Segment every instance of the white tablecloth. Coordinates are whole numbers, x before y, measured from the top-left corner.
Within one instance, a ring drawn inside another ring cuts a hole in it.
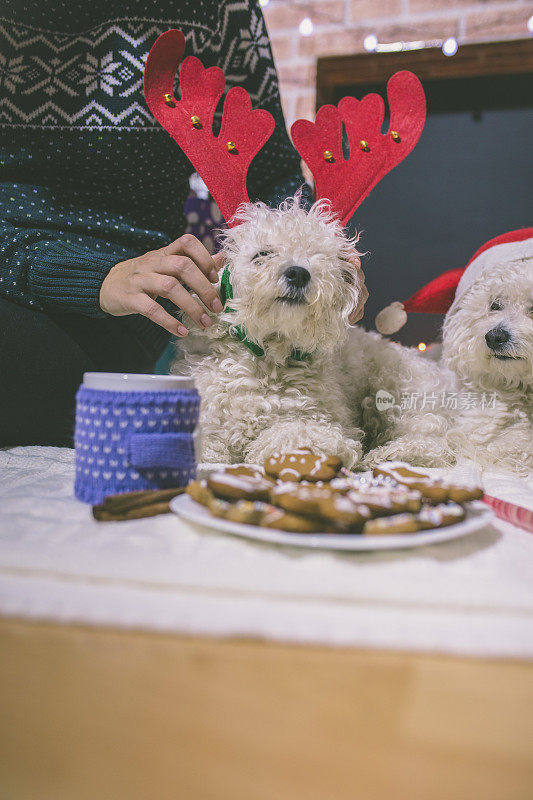
[[[308,551],[255,543],[191,525],[172,515],[125,522],[95,523],[89,507],[77,502],[72,495],[74,452],[66,449],[30,447],[0,451],[0,614],[10,616],[218,636],[247,636],[295,642],[379,648],[410,649],[486,656],[533,657],[533,535],[499,520],[482,531],[458,540],[412,550],[353,554]],[[504,475],[486,473],[482,478],[487,493],[533,508],[533,483]],[[455,472],[471,481],[474,469],[465,464]]]

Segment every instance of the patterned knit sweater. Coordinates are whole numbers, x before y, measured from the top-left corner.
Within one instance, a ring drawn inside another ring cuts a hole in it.
[[[250,167],[248,186],[250,199],[276,202],[293,193],[302,183],[298,156],[287,137],[281,108],[276,72],[259,0],[92,0],[2,0],[0,23],[0,295],[9,300],[50,313],[74,313],[103,317],[98,300],[101,283],[111,267],[119,261],[162,246],[185,232],[183,209],[193,169],[189,161],[149,113],[142,92],[143,69],[148,52],[158,35],[170,28],[180,28],[186,36],[188,54],[197,55],[206,66],[219,65],[227,77],[227,88],[242,84],[251,95],[253,106],[269,109],[276,121],[276,131]],[[135,315],[116,320],[127,327],[156,356],[164,347],[169,334],[145,318]]]

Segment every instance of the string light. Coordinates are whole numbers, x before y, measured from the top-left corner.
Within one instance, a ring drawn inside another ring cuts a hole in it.
[[[532,16],[528,19],[527,24],[527,28],[530,33],[533,33],[533,16]]]
[[[367,52],[386,53],[416,50],[437,47],[441,48],[444,56],[454,56],[458,50],[458,42],[453,36],[446,39],[422,40],[387,42],[379,42],[378,37],[374,32],[365,36],[363,43],[364,48]],[[314,24],[311,16],[305,16],[298,25],[299,34],[304,37],[311,36],[314,32]],[[320,21],[338,23],[337,17],[318,9],[314,5],[312,14]],[[271,0],[259,0],[259,4],[263,9],[270,5]],[[527,29],[533,33],[533,15],[527,22]],[[304,10],[311,11],[310,4],[298,3]]]
[[[370,34],[365,37],[364,42],[364,48],[369,52],[375,51],[378,44],[378,40],[376,34]]]
[[[410,51],[428,48],[439,47],[446,56],[454,56],[458,49],[458,43],[456,39],[452,37],[447,39],[402,41],[388,42],[379,42],[376,34],[368,34],[363,41],[363,46],[367,52],[384,53]]]
[[[458,49],[458,45],[457,41],[454,37],[450,37],[443,42],[442,48],[442,52],[447,56],[451,56],[455,55]]]
[[[306,17],[299,23],[299,29],[300,35],[305,36],[309,36],[313,33],[314,27],[313,23],[310,17]]]
[[[421,341],[418,345],[418,349],[421,353],[422,352],[426,351],[427,347],[426,343],[422,342]]]

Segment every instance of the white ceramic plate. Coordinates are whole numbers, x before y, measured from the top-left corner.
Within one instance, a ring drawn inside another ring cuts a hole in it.
[[[356,534],[294,533],[234,522],[212,516],[206,508],[192,500],[188,494],[175,497],[170,503],[170,507],[173,512],[190,522],[212,529],[245,538],[276,544],[316,549],[355,551],[361,551],[409,548],[446,541],[465,536],[480,530],[489,523],[493,516],[492,510],[480,501],[468,503],[466,518],[460,523],[443,528],[426,530],[422,532],[410,534],[395,534],[376,536],[365,536]]]

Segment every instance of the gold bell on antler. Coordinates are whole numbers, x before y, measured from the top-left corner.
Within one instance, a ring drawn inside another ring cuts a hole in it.
[[[237,152],[237,148],[236,144],[232,141],[228,141],[226,146],[229,153],[235,153]]]
[[[170,106],[174,106],[174,99],[171,93],[165,93],[164,98],[165,103]]]
[[[370,147],[367,141],[365,140],[361,140],[359,144],[361,150],[365,152],[366,152],[370,151]]]
[[[325,160],[330,163],[332,163],[336,160],[333,154],[330,150],[325,150],[323,155]]]
[[[197,115],[192,115],[190,119],[191,124],[194,128],[199,129],[203,126],[202,125],[200,119]]]
[[[401,140],[401,138],[398,132],[393,130],[390,133],[391,137],[395,143],[396,141],[398,144]]]

